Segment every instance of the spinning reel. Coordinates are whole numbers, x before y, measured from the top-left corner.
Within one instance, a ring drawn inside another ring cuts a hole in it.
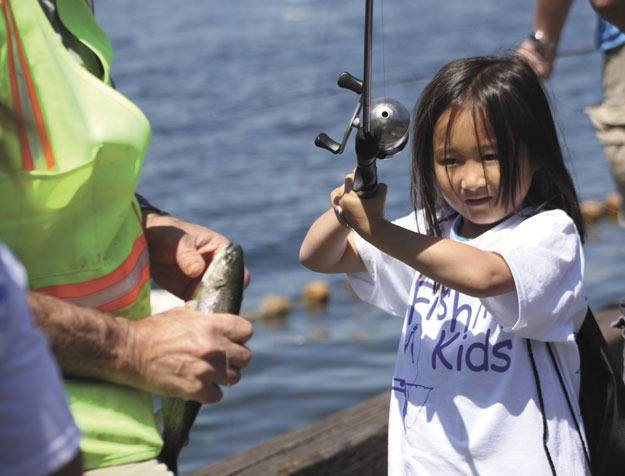
[[[377,174],[376,159],[387,159],[401,151],[407,143],[409,134],[410,113],[401,103],[393,99],[381,98],[371,101],[371,57],[373,0],[366,0],[364,56],[364,80],[360,80],[347,72],[340,74],[337,83],[339,87],[351,90],[360,96],[352,116],[347,124],[340,143],[330,137],[325,133],[320,133],[315,140],[315,145],[331,152],[336,155],[342,154],[349,139],[353,127],[358,130],[355,143],[357,166],[353,188],[363,199],[375,195],[377,188]]]

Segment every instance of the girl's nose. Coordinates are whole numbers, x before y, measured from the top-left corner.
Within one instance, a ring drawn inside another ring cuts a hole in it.
[[[470,161],[465,164],[462,173],[462,181],[461,185],[464,191],[475,191],[486,188],[487,183],[485,175],[485,171],[482,162],[476,163]]]

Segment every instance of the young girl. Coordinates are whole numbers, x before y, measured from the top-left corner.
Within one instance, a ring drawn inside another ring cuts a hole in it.
[[[579,357],[574,337],[587,311],[583,281],[583,225],[574,186],[565,166],[547,99],[532,69],[516,57],[482,57],[455,61],[444,67],[424,90],[416,109],[413,137],[412,195],[415,212],[392,223],[384,215],[386,187],[381,183],[374,198],[361,200],[352,190],[353,174],[331,193],[331,207],[311,227],[301,247],[300,261],[311,270],[328,273],[346,272],[358,297],[392,314],[405,316],[392,384],[389,424],[389,474],[440,475],[458,474],[485,475],[589,475],[586,445],[579,407]]]

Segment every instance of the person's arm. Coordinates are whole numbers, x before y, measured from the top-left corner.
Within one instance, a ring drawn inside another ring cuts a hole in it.
[[[319,217],[313,224],[307,233],[300,249],[299,258],[300,263],[312,271],[323,273],[351,273],[365,271],[365,266],[356,249],[353,239],[353,231],[338,219],[338,215],[332,207]],[[331,192],[330,199],[333,206],[337,206],[344,187],[341,186]]]
[[[94,378],[130,386],[161,395],[190,399],[203,403],[220,401],[222,394],[217,384],[232,385],[240,379],[240,370],[250,362],[250,351],[243,345],[252,335],[252,325],[240,316],[225,314],[216,314],[209,317],[181,307],[137,321],[131,321],[72,304],[40,293],[30,292],[28,298],[36,323],[47,333],[50,344],[65,376]]]
[[[590,3],[593,9],[602,17],[609,22],[617,26],[620,30],[625,32],[625,0],[590,0]]]
[[[563,28],[573,0],[537,0],[534,13],[534,24],[533,37],[525,40],[517,52],[522,57],[531,65],[534,70],[541,78],[546,79],[551,75],[556,58],[558,45]]]
[[[365,267],[355,248],[352,230],[339,222],[333,209],[329,209],[316,220],[309,230],[301,246],[299,256],[300,263],[312,271],[323,273],[349,273],[365,271]]]
[[[389,255],[409,265],[438,283],[475,297],[489,297],[514,291],[515,287],[512,273],[501,256],[495,253],[484,251],[469,245],[446,239],[424,235],[402,228],[382,218],[370,222],[370,232],[360,234],[363,238]]]
[[[26,301],[26,273],[23,267],[4,245],[0,243],[0,422],[0,457],[2,461],[2,472],[9,474],[32,474],[70,476],[82,474],[82,462],[80,450],[80,433],[72,417],[63,388],[58,367],[49,349],[47,340],[39,328],[34,325],[32,314]]]
[[[514,278],[504,259],[498,254],[481,250],[469,245],[442,238],[425,235],[408,230],[392,223],[385,219],[384,215],[386,188],[385,184],[379,184],[377,193],[374,197],[362,200],[346,185],[347,192],[340,194],[335,203],[340,209],[339,215],[364,239],[385,253],[403,262],[439,283],[467,294],[478,297],[488,297],[515,291]]]

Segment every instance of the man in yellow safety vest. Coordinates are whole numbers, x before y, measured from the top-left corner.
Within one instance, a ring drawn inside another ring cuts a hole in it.
[[[153,415],[151,393],[210,403],[221,399],[220,384],[236,384],[251,355],[245,344],[252,334],[252,325],[240,316],[217,314],[209,319],[181,306],[158,315],[150,315],[150,277],[178,296],[187,299],[192,284],[202,273],[216,250],[228,241],[220,233],[162,214],[134,194],[151,133],[150,125],[140,110],[111,86],[112,49],[108,38],[97,24],[85,0],[0,0],[0,98],[31,126],[3,135],[10,172],[0,168],[0,236],[27,267],[30,289],[29,301],[37,324],[44,329],[65,377],[65,387],[74,417],[83,434],[81,445],[86,470],[146,464],[142,474],[168,474],[154,465],[162,444]]]

